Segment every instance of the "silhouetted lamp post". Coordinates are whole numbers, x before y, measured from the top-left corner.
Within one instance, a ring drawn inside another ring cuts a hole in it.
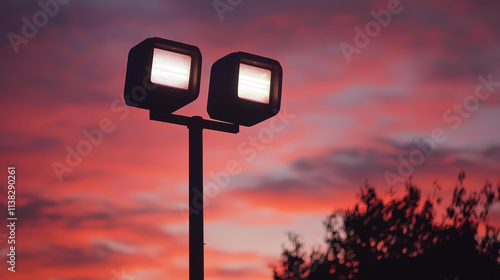
[[[195,198],[197,193],[203,193],[203,164],[202,129],[208,129],[235,134],[239,132],[239,125],[252,126],[277,114],[280,108],[282,81],[282,69],[278,61],[244,52],[231,53],[214,63],[211,70],[207,110],[210,117],[220,121],[208,120],[198,116],[189,117],[173,114],[173,112],[195,100],[199,96],[202,57],[199,49],[194,46],[159,38],[148,38],[132,48],[128,56],[124,96],[127,105],[149,110],[151,120],[166,122],[186,126],[189,131],[189,280],[204,280],[203,209],[196,209]],[[200,203],[203,205],[203,195]]]

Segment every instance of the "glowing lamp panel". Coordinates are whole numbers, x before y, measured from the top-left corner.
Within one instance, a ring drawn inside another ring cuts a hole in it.
[[[238,83],[238,98],[244,99],[256,102],[268,104],[269,100],[271,83],[271,72],[270,70],[248,65],[246,64],[240,63]]]
[[[151,82],[160,85],[188,90],[189,86],[191,67],[191,58],[190,56],[173,52],[155,48],[153,54],[151,77]]]

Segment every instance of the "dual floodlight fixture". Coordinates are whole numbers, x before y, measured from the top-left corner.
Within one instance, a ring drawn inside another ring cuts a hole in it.
[[[129,53],[127,66],[124,96],[127,105],[165,114],[170,114],[197,99],[199,95],[202,57],[198,47],[168,40],[159,38],[148,38],[132,48]],[[282,68],[278,61],[271,59],[243,52],[234,52],[220,59],[213,64],[211,71],[207,109],[209,116],[213,119],[236,125],[252,126],[277,114],[280,110],[282,82]]]

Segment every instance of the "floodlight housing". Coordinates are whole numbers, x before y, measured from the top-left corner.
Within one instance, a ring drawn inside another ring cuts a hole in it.
[[[202,57],[198,47],[155,37],[146,39],[132,48],[129,52],[128,58],[124,94],[124,98],[127,105],[150,110],[171,113],[195,100],[199,96]]]
[[[279,62],[272,59],[243,52],[235,52],[224,57],[215,62],[212,67],[210,80],[207,110],[210,117],[214,119],[236,124],[247,126],[251,126],[263,121],[275,115],[279,112],[281,101],[282,79],[282,68]]]

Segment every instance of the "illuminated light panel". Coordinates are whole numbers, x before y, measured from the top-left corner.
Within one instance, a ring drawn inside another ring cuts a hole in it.
[[[191,67],[191,58],[190,56],[173,52],[155,48],[153,54],[151,77],[151,82],[155,84],[188,90],[189,86]]]
[[[244,99],[256,102],[268,104],[269,100],[271,83],[271,72],[270,70],[252,66],[246,64],[240,63],[238,83],[238,97]]]

